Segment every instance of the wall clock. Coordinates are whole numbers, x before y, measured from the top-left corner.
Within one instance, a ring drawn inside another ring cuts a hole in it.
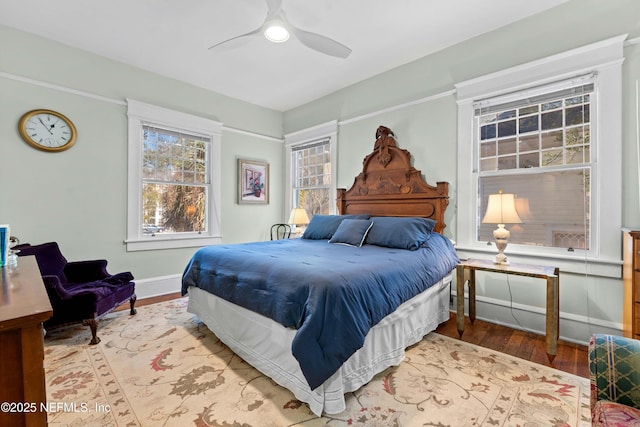
[[[21,136],[28,144],[38,149],[49,152],[56,152],[63,151],[70,148],[75,143],[76,137],[76,129],[74,125],[67,117],[60,113],[51,110],[41,109],[26,112],[21,118],[18,125],[18,129]]]

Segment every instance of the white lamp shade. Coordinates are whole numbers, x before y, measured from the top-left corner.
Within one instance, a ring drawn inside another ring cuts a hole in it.
[[[486,212],[484,217],[481,223],[498,224],[508,224],[523,223],[517,212],[515,206],[515,199],[514,194],[505,194],[501,192],[498,194],[490,194]]]
[[[289,217],[288,224],[297,225],[304,225],[309,223],[309,218],[305,209],[301,208],[294,208],[291,212]]]

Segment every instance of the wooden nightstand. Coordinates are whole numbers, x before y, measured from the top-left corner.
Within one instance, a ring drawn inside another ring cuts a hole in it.
[[[547,287],[546,292],[546,335],[547,355],[551,363],[557,354],[557,342],[559,335],[559,268],[554,267],[520,264],[499,265],[487,260],[469,259],[460,263],[457,267],[457,327],[459,335],[462,336],[464,329],[464,286],[468,280],[469,296],[469,317],[471,322],[475,322],[476,312],[476,302],[475,281],[476,271],[483,271],[496,273],[509,274],[545,279]]]
[[[625,229],[623,232],[623,289],[624,293],[623,312],[623,335],[635,339],[640,339],[640,231],[636,230],[629,230]]]

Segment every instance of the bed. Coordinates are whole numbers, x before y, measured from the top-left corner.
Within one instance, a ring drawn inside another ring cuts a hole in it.
[[[340,413],[345,410],[345,393],[356,390],[371,380],[375,374],[402,361],[404,350],[449,318],[449,285],[458,260],[451,242],[441,234],[445,227],[444,214],[448,201],[448,183],[440,182],[434,187],[424,181],[420,172],[411,166],[411,153],[398,147],[390,129],[382,126],[377,129],[374,150],[363,160],[363,169],[349,190],[339,188],[337,198],[339,215],[314,215],[302,238],[205,247],[195,253],[186,268],[183,277],[182,292],[189,295],[188,310],[196,315],[235,353],[307,404],[316,415]]]

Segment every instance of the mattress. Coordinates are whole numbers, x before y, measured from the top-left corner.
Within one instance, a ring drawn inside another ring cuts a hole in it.
[[[297,330],[291,349],[312,389],[326,381],[363,343],[369,329],[405,302],[427,289],[456,267],[458,260],[451,242],[442,235],[434,233],[423,247],[412,250],[369,244],[358,247],[335,244],[322,240],[299,239],[203,247],[194,254],[183,275],[183,293],[190,286],[201,288],[226,300],[263,315],[289,328]],[[395,226],[391,231],[398,233]]]
[[[404,358],[405,348],[419,341],[441,323],[449,319],[450,284],[453,273],[449,274],[428,289],[400,305],[395,311],[385,317],[367,333],[363,346],[348,358],[336,372],[317,388],[311,390],[296,359],[292,355],[291,346],[297,329],[286,327],[265,316],[249,310],[195,287],[188,287],[189,298],[188,311],[198,316],[217,337],[247,362],[282,386],[290,390],[297,399],[308,404],[313,413],[319,416],[323,413],[336,414],[343,412],[346,408],[345,393],[357,390],[368,382],[378,373],[391,366],[399,364]]]

